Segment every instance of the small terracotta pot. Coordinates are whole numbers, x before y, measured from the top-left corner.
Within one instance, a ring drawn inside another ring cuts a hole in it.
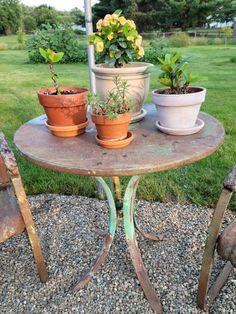
[[[83,123],[78,125],[66,126],[53,126],[45,122],[45,124],[47,127],[52,133],[54,135],[58,137],[62,137],[65,138],[70,137],[74,137],[84,133],[87,126],[88,126],[89,122],[87,119],[86,122]]]
[[[86,104],[86,96],[89,92],[88,89],[77,87],[62,87],[60,91],[70,91],[72,90],[78,93],[77,94],[55,95],[49,95],[55,91],[55,88],[44,88],[38,91],[38,98],[40,103],[43,107],[48,119],[48,123],[53,126],[65,126],[78,125],[86,122],[86,115],[87,111]]]
[[[127,137],[128,129],[129,124],[131,120],[132,115],[131,111],[127,113],[118,115],[118,117],[114,119],[109,119],[105,116],[101,115],[97,115],[91,112],[91,116],[92,120],[96,126],[97,131],[98,135],[98,138],[104,141],[116,141],[125,139]]]

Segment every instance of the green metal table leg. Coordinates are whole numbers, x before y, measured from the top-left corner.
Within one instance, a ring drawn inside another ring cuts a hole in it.
[[[95,273],[99,268],[101,265],[105,260],[109,252],[114,236],[117,226],[117,220],[116,207],[114,199],[112,193],[110,189],[104,180],[100,177],[96,177],[97,182],[101,185],[107,197],[108,202],[109,206],[109,222],[108,231],[106,235],[105,236],[104,244],[100,254],[94,264],[86,275],[78,282],[74,288],[76,290],[78,290],[84,287],[92,278]]]
[[[158,297],[154,289],[153,288],[149,279],[141,257],[140,251],[138,247],[135,234],[134,219],[133,220],[134,214],[134,203],[136,192],[140,177],[138,176],[133,176],[130,180],[126,189],[123,202],[124,227],[126,236],[126,241],[127,241],[133,265],[134,265],[135,271],[139,280],[145,295],[155,313],[162,313],[162,306]]]

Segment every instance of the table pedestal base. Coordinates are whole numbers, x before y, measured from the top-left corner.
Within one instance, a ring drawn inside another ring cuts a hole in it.
[[[76,290],[83,288],[92,278],[101,265],[105,260],[109,252],[115,233],[118,224],[120,220],[123,220],[126,239],[134,268],[145,295],[155,313],[162,313],[162,306],[158,297],[153,287],[152,286],[143,263],[136,239],[135,228],[145,237],[155,241],[162,240],[163,236],[156,236],[153,234],[142,231],[138,225],[134,215],[135,215],[134,204],[136,192],[140,177],[138,176],[133,176],[129,182],[124,195],[123,202],[121,200],[121,192],[118,177],[112,177],[112,190],[101,177],[96,177],[96,179],[101,185],[106,195],[109,206],[109,220],[108,231],[105,235],[104,242],[102,249],[94,264],[85,276],[78,282],[74,288]]]

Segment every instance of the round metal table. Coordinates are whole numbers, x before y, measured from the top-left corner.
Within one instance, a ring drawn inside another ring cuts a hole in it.
[[[25,158],[42,167],[64,172],[87,176],[95,176],[106,194],[109,206],[109,218],[108,231],[105,236],[103,247],[93,266],[74,288],[79,290],[88,283],[107,256],[115,234],[118,223],[123,220],[125,233],[132,261],[137,275],[144,292],[153,310],[157,313],[162,313],[162,307],[159,299],[155,292],[147,275],[136,240],[135,228],[145,237],[152,240],[161,240],[161,237],[146,233],[139,227],[135,218],[134,202],[136,191],[141,174],[157,172],[180,167],[197,161],[212,154],[223,143],[224,135],[224,128],[216,119],[205,113],[200,113],[200,117],[205,123],[204,128],[196,134],[185,136],[176,136],[163,134],[157,130],[155,124],[157,114],[154,105],[146,105],[147,115],[141,122],[130,125],[130,129],[134,134],[134,141],[128,146],[121,149],[111,150],[100,147],[95,140],[95,128],[91,122],[85,134],[74,138],[60,138],[53,136],[45,126],[45,116],[41,116],[26,123],[17,130],[14,139],[16,146]],[[126,188],[123,198],[121,196],[121,191],[119,183],[119,176],[132,176]],[[104,181],[103,176],[110,176],[111,187]]]

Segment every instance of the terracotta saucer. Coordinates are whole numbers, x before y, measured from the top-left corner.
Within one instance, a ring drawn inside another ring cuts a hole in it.
[[[142,108],[140,113],[138,115],[132,116],[130,124],[131,123],[135,123],[140,121],[146,116],[147,112],[144,108]]]
[[[98,136],[96,136],[96,140],[98,144],[105,148],[115,149],[122,148],[130,144],[134,137],[132,132],[130,131],[128,131],[127,136],[125,139],[116,141],[105,141],[98,138]]]
[[[156,121],[156,127],[161,131],[164,133],[172,135],[188,135],[193,134],[198,132],[203,128],[205,124],[204,121],[198,118],[194,126],[190,128],[180,129],[174,129],[165,127],[161,125],[160,125],[159,121]]]
[[[45,123],[46,127],[52,132],[52,134],[58,137],[64,137],[62,138],[69,137],[74,137],[81,134],[85,132],[85,130],[89,123],[88,118],[85,122],[81,124],[70,126],[54,126],[50,125],[46,120]]]

